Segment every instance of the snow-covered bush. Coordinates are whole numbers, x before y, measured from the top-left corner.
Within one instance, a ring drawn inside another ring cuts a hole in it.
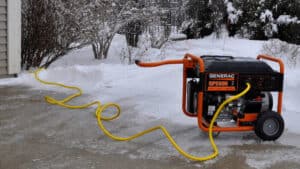
[[[295,16],[293,17],[289,15],[280,15],[277,19],[276,21],[278,26],[278,38],[280,38],[282,40],[292,43],[300,45],[300,20]]]
[[[260,21],[264,26],[263,25],[264,35],[269,38],[273,37],[274,33],[277,33],[278,32],[278,28],[276,24],[275,25],[274,20],[273,13],[269,10],[267,9],[261,13],[260,17]]]
[[[229,20],[230,24],[235,24],[238,22],[240,15],[241,17],[243,12],[241,10],[237,9],[233,6],[233,3],[228,1],[229,0],[225,0],[226,8],[228,9],[226,9],[228,17],[228,22]]]
[[[277,23],[280,25],[284,25],[291,24],[300,23],[300,20],[298,20],[298,17],[293,17],[289,15],[280,15],[277,19]]]
[[[219,20],[218,15],[219,17],[219,11],[213,11],[212,8],[212,1],[208,0],[189,0],[185,5],[186,20],[183,22],[181,27],[182,31],[187,37],[188,39],[195,38],[203,37],[211,34],[214,30],[214,26],[218,24]]]
[[[281,41],[277,39],[273,39],[265,43],[262,48],[262,53],[263,53],[277,57],[279,57],[283,59],[288,65],[294,67],[299,64],[300,58],[300,46],[298,45],[290,44],[286,42]]]
[[[252,39],[261,40],[266,40],[272,38],[277,38],[286,41],[290,43],[300,44],[300,23],[298,18],[300,17],[300,0],[291,0],[287,1],[281,0],[242,0],[244,1],[236,0],[224,0],[227,7],[227,13],[228,17],[227,28],[231,36],[237,35],[238,36]]]

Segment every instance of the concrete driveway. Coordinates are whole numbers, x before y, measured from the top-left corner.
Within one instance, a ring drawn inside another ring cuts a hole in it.
[[[49,91],[34,90],[25,86],[0,86],[0,169],[96,169],[100,168],[111,169],[159,169],[166,168],[179,169],[183,168],[208,169],[250,169],[254,168],[279,169],[300,169],[300,135],[287,132],[276,142],[262,142],[252,133],[223,133],[215,139],[220,151],[220,156],[213,160],[206,162],[191,162],[178,154],[159,131],[130,142],[116,142],[109,139],[99,130],[93,114],[94,109],[82,110],[70,110],[51,105],[44,102],[43,96],[48,94],[62,99],[66,94]],[[123,109],[122,117],[117,121],[106,123],[107,128],[119,135],[127,136],[152,126],[160,124],[165,125],[181,146],[186,150],[196,155],[208,155],[211,150],[206,133],[200,132],[196,123],[190,126],[174,124],[165,119],[158,119],[147,117],[140,117],[134,109],[135,105],[128,99],[118,100]],[[74,100],[74,104],[84,103],[90,96],[84,96],[79,100]]]

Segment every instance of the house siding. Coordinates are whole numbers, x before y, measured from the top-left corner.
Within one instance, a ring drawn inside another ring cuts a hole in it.
[[[7,64],[8,62],[7,68],[9,76],[10,75],[15,75],[19,73],[20,73],[21,69],[21,0],[7,0],[7,19],[8,17],[7,25],[8,23],[7,30],[8,30],[7,35],[8,42],[7,45],[8,52],[7,53],[8,57]]]
[[[8,43],[7,34],[7,0],[0,0],[0,75],[7,75],[8,73],[8,62],[7,41]]]

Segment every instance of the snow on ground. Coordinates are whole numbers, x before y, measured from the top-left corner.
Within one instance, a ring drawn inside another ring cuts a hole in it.
[[[121,64],[119,58],[122,52],[126,51],[125,40],[123,36],[117,35],[114,40],[109,52],[109,59],[105,61],[93,60],[92,49],[88,47],[72,52],[63,58],[55,63],[47,70],[41,73],[41,78],[46,80],[59,82],[80,87],[91,96],[91,100],[96,99],[105,102],[117,102],[121,100],[129,100],[136,106],[135,109],[141,114],[160,119],[167,119],[177,123],[190,125],[192,124],[197,125],[196,120],[184,116],[181,110],[181,80],[182,66],[178,65],[167,66],[156,68],[147,68],[149,69],[140,68],[135,65],[129,65]],[[254,41],[230,38],[217,39],[212,36],[206,38],[197,40],[189,40],[174,42],[170,42],[160,51],[156,49],[150,49],[146,51],[143,60],[157,60],[163,58],[169,59],[178,58],[182,58],[185,53],[192,53],[196,55],[212,54],[251,57],[255,57],[261,53],[261,49],[264,41]],[[297,120],[300,119],[300,111],[297,106],[300,100],[299,98],[300,92],[298,89],[300,82],[299,78],[300,74],[300,69],[287,67],[285,79],[285,86],[283,114],[288,132],[300,133],[300,125]],[[41,85],[33,79],[32,74],[23,71],[17,79],[0,79],[0,85],[22,84],[29,85],[38,89],[56,90],[65,91],[65,89],[59,89]]]

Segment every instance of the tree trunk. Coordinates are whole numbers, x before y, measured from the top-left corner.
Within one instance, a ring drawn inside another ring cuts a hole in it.
[[[98,60],[107,59],[109,50],[113,37],[109,37],[105,42],[101,41],[103,42],[94,42],[92,45],[94,55],[95,59],[100,59]]]
[[[138,43],[139,34],[135,33],[126,33],[125,36],[126,36],[126,40],[128,45],[133,47],[137,47]]]
[[[100,59],[98,55],[99,54],[98,50],[99,52],[98,45],[97,43],[92,43],[92,47],[95,60],[96,59]]]
[[[113,39],[114,37],[114,35],[107,38],[108,39],[105,43],[104,48],[104,59],[107,59],[109,50]]]
[[[97,42],[94,42],[92,45],[93,50],[94,58],[99,60],[103,59],[103,48],[102,50],[103,47],[104,46]]]
[[[107,59],[108,55],[109,47],[110,47],[110,43],[106,45],[104,45],[103,52],[104,59]]]

